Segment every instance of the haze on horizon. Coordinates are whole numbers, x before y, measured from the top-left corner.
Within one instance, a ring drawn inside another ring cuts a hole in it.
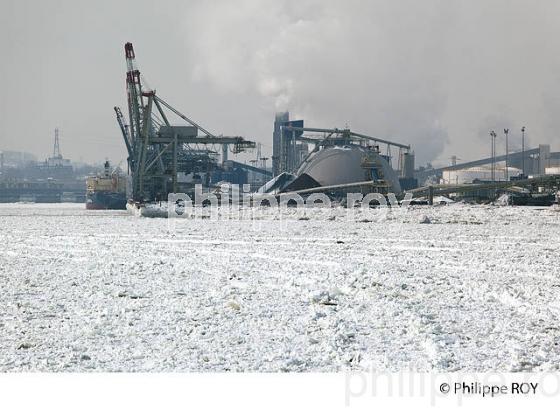
[[[148,82],[164,99],[214,133],[241,136],[263,143],[263,154],[270,155],[274,112],[289,109],[293,118],[303,118],[309,127],[350,127],[356,131],[412,145],[417,154],[417,166],[428,161],[446,165],[453,154],[465,161],[489,155],[491,128],[499,133],[499,150],[503,150],[503,128],[509,128],[512,149],[520,147],[520,126],[527,126],[528,145],[548,142],[557,151],[560,126],[560,2],[552,0],[399,1],[253,1],[98,1],[94,2],[5,0],[0,3],[0,76],[2,82],[0,150],[28,151],[43,159],[52,151],[54,127],[60,127],[62,155],[75,161],[99,162],[107,157],[117,163],[125,158],[125,150],[112,107],[119,104],[126,113],[124,42],[131,41],[135,47],[139,68]]]

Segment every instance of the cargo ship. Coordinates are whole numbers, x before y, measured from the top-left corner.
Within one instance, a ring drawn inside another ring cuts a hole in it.
[[[102,174],[96,176],[88,177],[86,181],[87,188],[86,197],[86,209],[91,210],[125,210],[127,201],[126,196],[126,177],[119,172],[118,169],[112,170],[109,161],[105,161],[104,170]]]

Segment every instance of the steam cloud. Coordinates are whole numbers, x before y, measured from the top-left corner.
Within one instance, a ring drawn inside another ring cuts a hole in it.
[[[190,38],[189,49],[196,54],[195,80],[208,82],[217,88],[236,93],[255,93],[270,110],[290,110],[294,116],[304,118],[310,126],[348,126],[356,130],[401,142],[412,143],[420,162],[438,159],[445,163],[453,153],[466,159],[487,154],[486,142],[489,129],[511,128],[512,147],[516,145],[516,131],[523,125],[527,125],[529,143],[555,143],[558,126],[560,63],[557,50],[560,28],[557,19],[560,6],[557,2],[503,1],[456,2],[452,1],[339,1],[244,1],[238,2],[200,2],[192,10],[195,32],[204,33]]]
[[[366,0],[245,0],[191,1],[167,0],[160,3],[100,0],[89,6],[70,0],[51,2],[0,1],[0,43],[3,51],[0,72],[4,80],[0,105],[6,121],[0,122],[0,150],[28,150],[43,159],[52,149],[52,131],[56,125],[62,129],[62,153],[69,158],[96,161],[109,157],[115,164],[125,157],[125,150],[112,108],[116,104],[125,108],[123,43],[134,42],[140,70],[162,97],[213,132],[241,136],[263,143],[263,155],[270,155],[274,111],[289,110],[293,119],[304,119],[309,126],[342,127],[412,145],[417,155],[417,163],[447,164],[453,154],[466,161],[490,154],[490,129],[498,132],[498,151],[503,152],[503,128],[510,128],[510,147],[520,148],[520,126],[527,126],[527,146],[549,142],[556,151],[560,121],[560,2],[556,0]]]

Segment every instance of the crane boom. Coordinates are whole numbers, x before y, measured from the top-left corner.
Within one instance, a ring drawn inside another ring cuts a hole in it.
[[[129,168],[132,178],[132,193],[135,200],[141,201],[165,198],[169,192],[176,192],[181,183],[179,173],[202,172],[210,173],[213,169],[215,160],[210,154],[199,155],[192,154],[200,151],[199,145],[207,145],[220,144],[225,146],[232,145],[234,154],[253,147],[255,143],[239,137],[216,135],[210,132],[158,96],[156,91],[145,85],[136,64],[134,47],[130,42],[124,45],[126,65],[126,84],[129,121],[127,125],[119,107],[114,107],[117,119],[128,153]],[[172,124],[176,117],[181,119],[181,125]]]
[[[120,108],[116,106],[115,105],[114,110],[116,114],[117,121],[121,130],[123,137],[127,150],[130,159],[134,158],[133,157],[133,152],[127,125],[125,124],[124,117]]]

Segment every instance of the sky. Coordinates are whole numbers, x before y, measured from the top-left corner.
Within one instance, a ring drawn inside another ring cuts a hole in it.
[[[454,154],[462,161],[490,155],[490,129],[498,133],[498,152],[503,151],[503,128],[510,128],[510,148],[520,148],[520,127],[526,126],[527,145],[550,143],[553,150],[560,150],[560,2],[553,0],[446,0],[322,1],[314,0],[156,1],[48,1],[6,0],[0,1],[0,78],[2,82],[0,104],[0,150],[28,151],[43,159],[52,152],[54,128],[59,126],[62,155],[75,161],[99,162],[107,158],[119,164],[127,155],[113,111],[115,104],[126,112],[124,42],[133,42],[140,71],[158,95],[215,134],[240,135],[262,144],[263,155],[270,155],[274,112],[289,110],[293,119],[303,119],[308,127],[348,127],[358,132],[412,145],[419,164],[447,165]],[[255,152],[244,155],[254,159]]]

